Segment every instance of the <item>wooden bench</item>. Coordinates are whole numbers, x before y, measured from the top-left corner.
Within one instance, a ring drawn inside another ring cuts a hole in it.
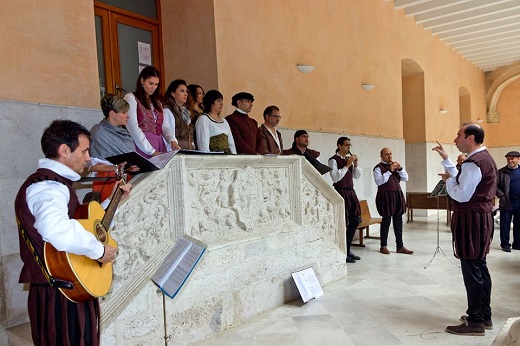
[[[364,238],[375,239],[380,239],[380,237],[374,236],[370,236],[369,229],[370,225],[381,224],[382,220],[381,218],[372,218],[368,205],[367,200],[360,200],[359,203],[361,211],[361,216],[362,220],[357,229],[359,230],[359,244],[351,244],[351,246],[365,247],[363,242]],[[366,228],[366,236],[364,236],[363,232]]]
[[[443,196],[435,198],[429,198],[430,193],[426,192],[407,192],[406,196],[407,206],[407,222],[413,222],[413,209],[433,209],[446,210],[447,214],[447,224],[450,224],[451,220],[451,204],[447,196]]]

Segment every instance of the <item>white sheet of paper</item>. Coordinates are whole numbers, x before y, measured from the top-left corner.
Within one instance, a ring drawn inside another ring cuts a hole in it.
[[[138,52],[139,64],[150,65],[152,65],[151,58],[151,48],[150,44],[138,41],[137,43],[138,47]]]

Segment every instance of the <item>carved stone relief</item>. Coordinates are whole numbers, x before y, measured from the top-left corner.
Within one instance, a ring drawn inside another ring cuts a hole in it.
[[[190,215],[187,228],[192,236],[205,240],[239,237],[266,226],[270,223],[281,222],[285,220],[289,214],[289,203],[288,184],[284,178],[285,174],[285,168],[271,169],[254,169],[250,166],[240,169],[223,170],[219,169],[200,169],[188,171],[188,202]]]

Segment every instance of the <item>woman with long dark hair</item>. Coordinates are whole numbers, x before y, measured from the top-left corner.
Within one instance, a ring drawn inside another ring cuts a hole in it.
[[[148,158],[168,151],[163,138],[174,148],[178,147],[177,141],[175,137],[174,130],[169,128],[164,122],[164,118],[160,92],[159,93],[160,73],[154,66],[148,66],[143,69],[139,75],[136,84],[136,90],[132,93],[128,93],[124,98],[130,105],[128,112],[129,118],[127,128],[135,143],[137,152]]]
[[[185,107],[188,97],[188,90],[186,81],[180,79],[176,79],[170,83],[165,95],[164,114],[165,121],[169,127],[175,130],[175,136],[181,149],[195,149],[194,138],[194,123],[191,118],[189,110]]]

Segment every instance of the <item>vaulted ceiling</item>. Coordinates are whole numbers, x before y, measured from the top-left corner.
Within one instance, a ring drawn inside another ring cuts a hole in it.
[[[520,0],[394,0],[394,6],[396,10],[403,9],[407,16],[412,16],[415,21],[447,44],[485,72],[492,71],[499,67],[509,65],[520,61]]]

